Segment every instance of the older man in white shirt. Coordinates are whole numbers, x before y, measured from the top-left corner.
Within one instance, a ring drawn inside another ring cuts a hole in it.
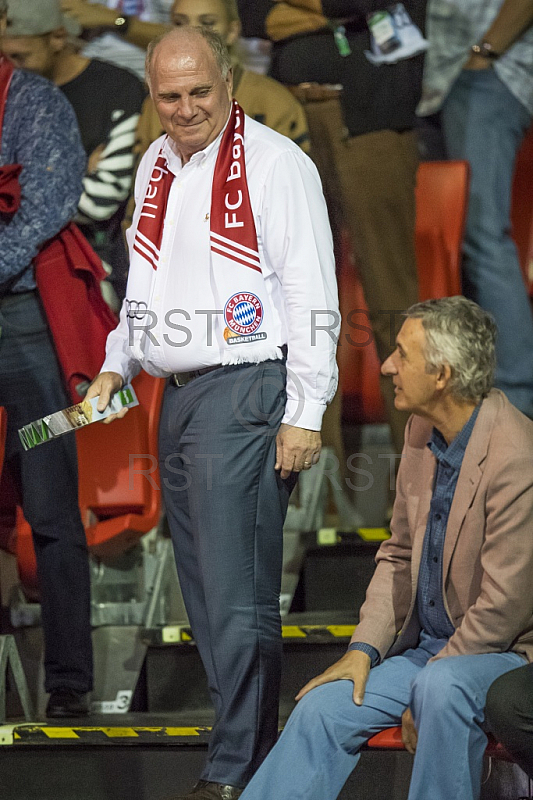
[[[148,53],[150,89],[166,134],[151,145],[140,166],[136,187],[136,210],[129,236],[131,267],[126,299],[118,328],[109,337],[106,362],[89,392],[105,407],[111,394],[143,368],[151,374],[170,377],[164,398],[160,428],[160,462],[163,490],[183,593],[196,641],[206,670],[216,714],[203,776],[193,791],[195,800],[236,799],[276,739],[281,653],[279,602],[283,522],[295,474],[319,461],[321,417],[336,388],[335,346],[339,320],[331,234],[317,170],[307,156],[288,139],[246,117],[232,96],[231,68],[227,52],[215,33],[180,27],[153,44]]]

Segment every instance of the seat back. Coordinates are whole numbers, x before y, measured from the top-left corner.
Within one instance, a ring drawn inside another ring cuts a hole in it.
[[[419,284],[419,299],[423,300],[461,294],[461,257],[468,199],[469,173],[469,166],[467,161],[433,161],[420,164],[417,175],[416,203],[415,243]]]
[[[5,452],[5,445],[7,429],[7,413],[4,407],[0,406],[0,474],[1,476]]]
[[[466,161],[424,162],[419,167],[417,176],[415,238],[420,300],[461,294],[461,253],[468,199],[469,167]],[[374,343],[365,343],[368,335],[357,327],[355,336],[353,324],[368,326],[368,312],[359,278],[350,261],[349,247],[345,246],[338,272],[341,313],[343,318],[338,356],[343,396],[343,416],[346,422],[361,424],[387,421],[379,384],[380,365]]]
[[[79,500],[90,550],[100,555],[118,554],[133,544],[139,537],[157,524],[161,507],[161,497],[157,456],[157,436],[164,381],[142,373],[132,382],[139,400],[139,406],[129,410],[125,417],[108,425],[100,424],[76,431],[78,451],[79,475]]]
[[[516,162],[512,190],[511,214],[512,234],[517,246],[520,263],[525,281],[529,288],[529,294],[533,298],[533,194],[532,190],[533,182],[533,125],[526,135],[519,151]]]
[[[157,434],[164,382],[143,372],[133,381],[140,405],[128,411],[125,417],[108,425],[100,423],[76,431],[78,451],[80,508],[90,551],[99,557],[108,558],[116,556],[130,548],[144,534],[159,523],[161,512],[161,495],[157,462]],[[16,551],[20,578],[25,588],[32,596],[38,587],[36,563],[30,527],[18,508],[16,524],[16,539],[9,544]]]

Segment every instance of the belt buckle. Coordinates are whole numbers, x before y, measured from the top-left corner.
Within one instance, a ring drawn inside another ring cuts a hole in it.
[[[191,378],[183,380],[184,376],[188,373],[173,373],[171,379],[177,388],[182,388],[188,383]]]

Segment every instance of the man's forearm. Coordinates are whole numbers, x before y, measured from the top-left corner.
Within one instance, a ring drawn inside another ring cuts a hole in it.
[[[483,36],[483,40],[488,42],[497,54],[502,55],[533,23],[533,0],[504,0],[500,10],[490,27]]]
[[[158,23],[153,23],[140,20],[134,17],[130,17],[129,26],[126,34],[124,38],[131,43],[145,49],[152,40],[168,31],[172,27],[169,25],[165,25]]]
[[[63,11],[77,20],[83,29],[101,28],[114,30],[126,40],[145,49],[151,40],[164,33],[170,26],[142,21],[133,16],[128,18],[126,30],[121,33],[120,29],[115,27],[115,21],[122,16],[116,9],[110,9],[102,3],[89,3],[84,0],[61,0],[61,7]]]

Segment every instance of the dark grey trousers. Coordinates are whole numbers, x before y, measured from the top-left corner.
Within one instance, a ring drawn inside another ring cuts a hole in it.
[[[270,361],[255,365],[225,367],[195,379],[181,389],[169,384],[165,392],[160,427],[160,461],[162,485],[183,595],[196,642],[203,662],[216,715],[202,779],[240,787],[246,784],[276,740],[282,647],[279,603],[282,563],[282,530],[290,493],[295,481],[282,481],[275,471],[275,439],[285,407],[285,368],[283,362]]]

